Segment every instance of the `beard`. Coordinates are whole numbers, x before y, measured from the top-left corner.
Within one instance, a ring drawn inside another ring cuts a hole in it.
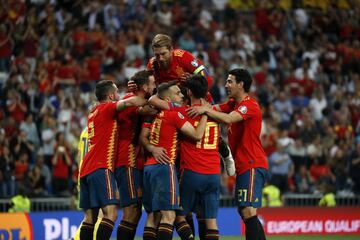
[[[163,61],[159,62],[159,65],[161,69],[167,69],[169,66],[169,62],[167,61]]]

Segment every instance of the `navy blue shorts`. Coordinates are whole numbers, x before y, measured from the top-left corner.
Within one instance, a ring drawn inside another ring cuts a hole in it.
[[[86,210],[92,208],[100,208],[104,207],[108,205],[115,205],[119,204],[119,194],[116,182],[113,173],[108,169],[97,169],[97,170],[85,176],[80,179],[80,208]]]
[[[182,175],[180,182],[180,204],[183,209],[183,212],[185,215],[190,212],[197,212],[197,210],[201,210],[200,211],[202,218],[207,219],[217,218],[217,216],[219,205],[220,183],[220,174],[203,174],[197,173],[187,169],[185,169]]]
[[[241,174],[237,175],[236,179],[235,198],[238,208],[241,208],[251,206],[255,208],[261,207],[262,199],[262,190],[265,183],[268,177],[268,171],[263,168],[253,168]]]
[[[142,200],[142,178],[143,172],[138,169],[131,167],[124,166],[115,169],[115,177],[119,189],[120,199],[120,208],[124,208],[133,204],[141,204]]]
[[[143,184],[143,203],[144,207],[147,212],[153,212],[163,210],[179,210],[179,191],[178,180],[176,174],[176,170],[174,165],[169,165],[157,164],[155,165],[148,165],[144,167]]]

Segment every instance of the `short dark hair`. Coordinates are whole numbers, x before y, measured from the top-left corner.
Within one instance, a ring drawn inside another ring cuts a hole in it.
[[[252,82],[252,78],[250,74],[246,69],[241,69],[237,68],[229,71],[228,74],[234,75],[237,83],[243,82],[243,87],[245,92],[249,92]]]
[[[106,99],[109,93],[113,90],[114,90],[114,82],[110,80],[100,80],[96,85],[95,94],[98,100],[98,101],[102,101]]]
[[[205,98],[206,95],[208,90],[208,84],[207,80],[204,75],[198,74],[191,77],[186,80],[186,85],[185,85],[192,93],[194,97],[198,99],[203,98]]]
[[[160,84],[158,88],[158,94],[161,99],[163,99],[164,98],[166,93],[169,89],[171,87],[175,85],[177,85],[177,81],[175,80],[173,81],[172,81]]]
[[[149,77],[154,75],[153,71],[151,70],[143,70],[136,72],[131,78],[130,80],[134,81],[135,84],[139,87],[140,87],[148,83],[149,81]]]

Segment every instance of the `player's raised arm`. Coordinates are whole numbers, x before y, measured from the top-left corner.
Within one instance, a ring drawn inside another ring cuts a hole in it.
[[[152,96],[151,96],[149,100],[149,104],[153,106],[158,109],[165,110],[170,110],[170,103],[162,99],[156,94]]]
[[[243,118],[238,112],[234,111],[228,114],[214,110],[214,109],[207,106],[196,106],[190,108],[186,110],[188,114],[190,117],[198,115],[205,114],[210,117],[214,119],[216,121],[222,123],[230,124],[236,122],[242,121],[244,119]]]

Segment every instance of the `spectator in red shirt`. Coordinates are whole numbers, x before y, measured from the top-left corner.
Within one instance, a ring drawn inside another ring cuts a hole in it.
[[[23,153],[20,153],[18,160],[15,161],[15,178],[18,184],[20,183],[21,185],[23,178],[24,180],[25,175],[29,169],[28,156],[26,152],[21,152]]]
[[[27,105],[22,101],[21,96],[18,91],[13,90],[8,92],[8,96],[7,107],[11,117],[15,120],[17,124],[19,124],[23,121],[24,121],[27,110]]]
[[[55,151],[54,155],[52,159],[53,173],[53,190],[55,195],[70,195],[70,190],[68,181],[70,176],[70,168],[72,164],[72,160],[69,151],[68,145],[65,140],[64,132],[59,132],[56,136],[56,140],[57,142],[54,147]]]
[[[38,55],[39,41],[39,37],[34,28],[32,25],[28,24],[28,25],[24,34],[22,37],[22,50],[26,59],[27,62],[30,66],[31,72],[35,71],[36,63],[36,59]]]
[[[324,159],[316,159],[312,165],[311,164],[310,171],[311,176],[314,180],[316,184],[321,178],[327,178],[332,176],[332,173],[329,166],[325,163],[324,164]]]
[[[0,27],[0,72],[9,72],[10,68],[10,60],[12,53],[13,42],[10,33],[11,35],[11,32],[7,30],[7,28],[5,24],[1,24]]]
[[[71,56],[67,54],[62,61],[60,65],[55,72],[55,75],[53,85],[55,86],[59,84],[61,88],[61,86],[68,86],[75,85],[76,83],[76,73],[77,67],[74,61],[72,63]]]

